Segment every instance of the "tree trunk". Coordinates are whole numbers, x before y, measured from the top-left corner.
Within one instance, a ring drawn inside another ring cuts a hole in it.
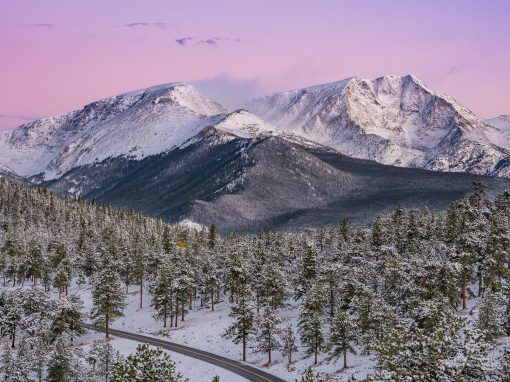
[[[167,306],[165,303],[164,308],[164,328],[166,328],[167,324]]]
[[[13,326],[12,335],[12,342],[11,347],[14,348],[15,348],[15,341],[16,329],[16,325],[14,322]]]
[[[334,292],[332,283],[330,283],[330,318],[332,321],[334,314]]]
[[[144,308],[143,307],[143,270],[140,274],[140,309]]]
[[[466,277],[463,273],[462,277],[461,294],[462,298],[462,302],[463,310],[466,310],[467,308],[467,282]]]
[[[211,290],[211,311],[214,311],[214,290]]]
[[[343,367],[345,370],[348,366],[347,365],[347,351],[346,348],[343,352]]]
[[[478,297],[482,297],[484,294],[484,285],[483,274],[480,273],[479,280],[479,284]]]
[[[317,365],[318,361],[318,347],[319,346],[315,345],[314,354],[314,364]]]
[[[242,360],[245,361],[246,361],[246,349],[247,345],[246,340],[246,334],[244,334],[243,337],[243,351]]]
[[[108,338],[109,338],[109,317],[108,313],[106,313],[105,318],[105,337]]]
[[[179,302],[177,296],[175,299],[175,326],[177,329],[178,323],[178,314],[179,316],[178,312]]]

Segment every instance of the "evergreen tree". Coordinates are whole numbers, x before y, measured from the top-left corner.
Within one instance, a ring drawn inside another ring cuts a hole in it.
[[[175,364],[168,355],[159,348],[150,348],[147,344],[137,345],[136,353],[130,355],[124,360],[117,362],[113,371],[111,382],[140,382],[144,381],[151,382],[180,382],[184,380],[181,374],[176,371]]]
[[[304,298],[299,317],[299,332],[301,336],[301,343],[307,347],[307,354],[309,355],[314,354],[314,364],[317,364],[319,352],[324,349],[325,342],[324,329],[323,307],[324,293],[323,286],[319,283],[313,283]]]
[[[299,285],[297,291],[297,297],[299,298],[303,296],[310,288],[310,286],[317,275],[317,259],[315,251],[310,247],[309,247],[303,259],[302,268],[300,275]]]
[[[68,339],[60,338],[51,354],[47,369],[46,382],[83,382],[83,373],[80,362],[69,349],[66,343]]]
[[[281,328],[280,329],[281,320],[278,316],[276,311],[270,306],[266,306],[263,310],[261,314],[257,315],[255,322],[255,352],[264,353],[268,355],[268,365],[270,365],[272,361],[272,351],[280,348],[279,335]]]
[[[504,333],[504,330],[502,320],[503,316],[502,311],[503,304],[502,303],[502,299],[499,294],[489,291],[480,299],[480,303],[477,327],[483,334],[486,341],[493,342]]]
[[[149,293],[151,293],[152,297],[151,305],[156,309],[155,318],[163,320],[163,327],[167,327],[167,318],[172,315],[172,306],[174,291],[172,287],[174,276],[174,270],[173,265],[169,258],[164,258],[162,263],[158,268],[149,285]]]
[[[296,338],[291,324],[287,324],[282,330],[280,335],[282,344],[281,349],[282,355],[287,357],[288,362],[289,366],[292,362],[292,354],[298,351],[296,342]]]
[[[333,348],[333,355],[336,357],[343,356],[343,367],[345,370],[348,366],[347,359],[347,354],[350,353],[356,354],[353,344],[356,340],[355,329],[352,323],[352,318],[348,315],[347,311],[339,308],[336,312],[331,327],[330,341]]]
[[[223,335],[226,338],[232,339],[235,344],[242,343],[242,360],[246,362],[246,354],[248,338],[253,333],[255,316],[251,293],[248,290],[248,286],[245,284],[238,292],[237,300],[231,307],[231,311],[229,315],[234,318],[234,322],[227,328]]]
[[[105,257],[102,270],[92,292],[92,296],[94,307],[91,313],[91,316],[94,320],[94,324],[105,329],[106,338],[109,338],[109,326],[115,319],[122,316],[123,314],[125,295],[122,289],[117,275],[111,259],[107,256]]]
[[[72,341],[75,336],[79,336],[85,333],[85,331],[79,324],[83,317],[82,311],[83,307],[83,303],[78,295],[75,294],[68,296],[64,299],[59,301],[53,305],[52,313],[53,317],[51,330],[52,334],[51,340],[53,341],[64,334],[68,335]]]
[[[316,375],[314,375],[313,369],[312,367],[308,367],[303,374],[301,378],[300,382],[317,382],[318,378],[318,374]],[[298,382],[298,380],[295,381]]]
[[[98,341],[95,341],[92,346],[86,357],[87,361],[92,367],[92,369],[89,373],[89,378],[99,381],[109,382],[112,378],[113,370],[116,364],[121,361],[121,358],[119,352],[114,350],[111,344],[107,343],[104,344]]]

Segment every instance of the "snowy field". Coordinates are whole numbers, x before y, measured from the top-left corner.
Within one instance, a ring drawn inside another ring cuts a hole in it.
[[[242,347],[221,336],[232,320],[229,316],[228,303],[224,300],[215,305],[215,311],[211,312],[210,307],[203,308],[196,306],[186,315],[184,323],[179,320],[177,328],[168,328],[164,329],[161,321],[156,321],[152,316],[154,311],[150,306],[151,296],[144,290],[143,310],[139,308],[139,290],[138,286],[131,286],[126,300],[127,304],[124,312],[124,316],[113,323],[111,328],[141,334],[163,339],[237,360],[241,360]],[[257,354],[248,349],[247,363],[251,365],[262,369],[287,381],[293,381],[300,378],[305,369],[313,364],[313,357],[305,355],[304,349],[300,347],[299,351],[293,357],[293,364],[288,368],[287,359],[278,352],[273,352],[273,363],[268,367],[266,354]],[[369,357],[360,357],[349,354],[349,361],[350,367],[346,370],[341,370],[341,360],[331,359],[325,354],[320,354],[319,363],[315,370],[330,381],[345,381],[353,374],[359,378],[366,376],[372,369],[375,361]],[[232,382],[246,380],[238,376],[211,365],[171,352],[168,352],[177,363],[180,371],[193,382],[210,381],[214,375],[219,375],[222,381]],[[283,325],[291,323],[297,333],[297,321],[299,310],[291,306],[287,309],[281,311]],[[125,355],[135,349],[136,345],[133,341],[118,339],[111,343]],[[92,304],[89,287],[78,292],[85,304],[85,311],[89,312],[92,308]],[[128,351],[123,346],[130,346]]]

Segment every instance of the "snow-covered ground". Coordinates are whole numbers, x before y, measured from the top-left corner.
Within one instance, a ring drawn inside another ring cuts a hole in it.
[[[127,295],[124,315],[110,326],[115,329],[152,336],[241,361],[241,345],[236,345],[228,339],[223,338],[222,334],[232,321],[228,301],[223,300],[215,304],[215,312],[211,311],[209,306],[201,307],[195,304],[183,322],[179,320],[177,328],[163,328],[162,322],[153,318],[154,310],[150,307],[151,297],[144,289],[143,308],[138,307],[140,303],[139,286],[131,286]],[[258,354],[249,349],[247,363],[289,381],[299,380],[305,369],[313,364],[313,356],[306,356],[304,347],[299,347],[298,352],[293,355],[293,364],[289,367],[286,359],[278,352],[273,352],[273,363],[267,366],[267,354]],[[372,356],[348,355],[349,366],[348,370],[342,370],[341,360],[331,359],[325,352],[319,355],[319,362],[314,371],[319,373],[324,381],[346,382],[352,374],[361,379],[372,371],[376,361]],[[238,375],[218,367],[180,354],[165,350],[176,363],[177,369],[192,382],[209,382],[216,374],[222,382],[242,382],[246,380]],[[124,356],[136,351],[137,342],[111,336],[111,344]],[[79,288],[73,284],[68,293],[78,293],[84,302],[84,310],[87,314],[92,309],[91,286]],[[299,310],[296,306],[291,306],[279,312],[284,324],[292,323],[296,334]],[[77,341],[77,345],[86,350],[94,340],[104,339],[104,334],[89,332]],[[468,308],[463,314],[473,325],[477,316],[477,298],[470,298],[468,302]],[[509,336],[498,339],[491,353],[495,358],[510,341]],[[477,285],[472,285],[470,289],[475,296],[477,293]],[[53,289],[53,297],[58,299],[58,293]],[[24,287],[31,287],[27,282]]]
[[[221,381],[236,381],[243,382],[247,380],[233,373],[214,365],[204,362],[176,353],[163,349],[164,351],[168,353],[176,364],[177,370],[192,382],[211,382],[214,376],[219,376]],[[118,349],[121,355],[126,356],[135,352],[138,342],[133,341],[126,339],[116,338],[115,336],[111,336],[110,344],[116,349]],[[93,341],[104,339],[104,335],[100,333],[90,332],[88,334],[80,338],[79,344],[84,350],[88,349]]]
[[[217,354],[233,359],[241,360],[242,346],[234,344],[231,340],[223,338],[222,334],[232,321],[229,315],[229,306],[227,301],[222,301],[215,305],[215,312],[211,311],[209,307],[194,306],[182,323],[179,318],[178,328],[163,328],[163,323],[152,318],[154,311],[150,306],[151,296],[144,290],[143,309],[139,309],[139,291],[137,286],[131,286],[126,300],[127,304],[124,312],[124,316],[113,323],[111,327],[115,329],[152,336]],[[273,363],[267,367],[267,355],[255,353],[249,349],[246,363],[258,367],[287,381],[293,381],[300,378],[305,369],[313,364],[313,356],[305,356],[305,349],[300,346],[297,354],[293,355],[293,364],[288,366],[287,359],[278,352],[273,353]],[[320,354],[319,363],[315,370],[322,375],[329,375],[331,381],[346,381],[353,373],[359,378],[367,375],[371,371],[375,361],[369,357],[349,355],[349,369],[341,370],[341,360],[331,359],[325,354]],[[199,382],[203,379],[193,379],[193,373],[197,372],[194,368],[200,369],[204,375],[208,369],[202,369],[202,362],[191,359],[185,360],[185,356],[171,353],[174,360],[181,360],[179,370],[193,382]],[[291,322],[297,334],[297,322],[299,311],[296,307],[292,306],[280,312],[284,325]],[[92,309],[92,304],[89,287],[78,291],[82,298],[87,312]],[[229,373],[220,381],[232,382],[244,380],[239,376]],[[119,346],[124,346],[127,342],[119,340],[115,340],[120,342],[111,343],[124,352]]]

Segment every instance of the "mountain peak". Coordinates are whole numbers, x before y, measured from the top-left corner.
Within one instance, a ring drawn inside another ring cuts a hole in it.
[[[509,133],[510,131],[510,115],[500,115],[500,116],[493,118],[485,120],[485,122],[494,127],[505,132]]]
[[[451,98],[437,93],[430,89],[413,74],[403,76],[387,75],[372,79],[353,77],[340,81],[277,94],[253,100],[248,109],[277,127],[283,130],[336,149],[346,155],[358,158],[374,160],[385,164],[412,167],[421,167],[443,171],[467,171],[482,174],[491,174],[495,171],[502,175],[510,170],[499,166],[499,162],[506,163],[510,140],[497,130],[493,129]]]
[[[17,173],[27,177],[44,172],[46,179],[54,178],[76,166],[98,162],[110,157],[125,156],[141,158],[171,149],[197,133],[207,124],[207,119],[226,112],[222,106],[200,93],[191,85],[181,82],[158,85],[119,94],[88,104],[81,109],[56,117],[42,119],[21,126],[0,136],[0,148],[2,163]]]

